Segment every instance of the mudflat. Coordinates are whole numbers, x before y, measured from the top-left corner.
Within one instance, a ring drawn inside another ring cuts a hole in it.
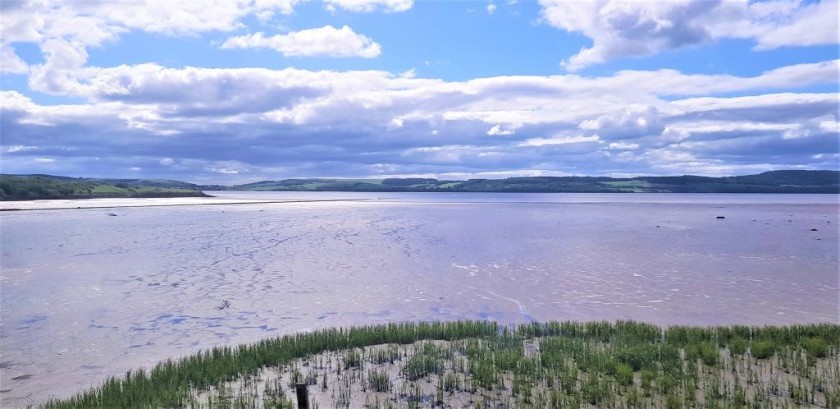
[[[21,406],[71,394],[126,371],[215,346],[252,342],[262,338],[321,328],[402,321],[479,319],[510,323],[558,320],[603,320],[630,319],[663,325],[788,324],[838,321],[838,203],[835,195],[431,194],[269,194],[229,192],[221,196],[155,207],[166,199],[135,200],[122,207],[67,203],[64,210],[47,210],[24,201],[14,205],[31,210],[0,213],[2,249],[0,344],[3,353],[1,406]]]

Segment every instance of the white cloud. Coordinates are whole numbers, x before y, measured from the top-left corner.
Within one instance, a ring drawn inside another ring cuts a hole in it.
[[[661,142],[667,145],[667,144],[680,142],[690,137],[690,133],[686,130],[681,127],[677,128],[675,127],[666,127],[662,133],[660,137]]]
[[[782,0],[752,3],[741,0],[710,1],[706,0],[642,1],[610,0],[582,1],[540,0],[543,21],[554,27],[567,31],[579,33],[591,39],[594,43],[561,63],[568,71],[576,71],[586,67],[619,58],[643,57],[674,49],[693,46],[725,38],[744,38],[756,41],[756,49],[763,50],[787,46],[803,46],[838,43],[838,0],[826,0],[816,4]]]
[[[740,21],[734,21],[719,28],[722,36],[730,36],[736,38],[753,38],[756,42],[755,50],[769,50],[781,47],[794,46],[807,46],[831,44],[837,44],[839,40],[838,15],[840,15],[840,3],[836,0],[824,0],[815,3],[800,1],[784,1],[778,0],[770,2],[757,2],[749,4],[745,13],[747,19]]]
[[[711,95],[730,92],[738,92],[765,89],[803,87],[813,84],[827,84],[836,83],[837,75],[840,70],[840,59],[816,63],[792,65],[774,69],[753,77],[742,77],[731,75],[696,75],[682,74],[677,71],[664,69],[653,71],[621,71],[609,78],[600,77],[596,84],[585,83],[587,87],[596,86],[613,89],[617,92],[650,92],[660,95]],[[572,79],[577,77],[567,76]]]
[[[836,120],[831,120],[821,121],[819,124],[819,129],[824,132],[832,132],[840,135],[840,121]]]
[[[382,11],[387,13],[407,11],[413,7],[413,0],[325,0],[327,10],[334,11],[338,8],[351,12],[366,13],[377,11]]]
[[[838,63],[833,61],[780,68],[755,77],[682,74],[676,71],[625,71],[611,76],[583,77],[574,75],[495,77],[459,82],[397,76],[384,71],[312,71],[289,68],[278,70],[252,68],[248,69],[166,68],[153,64],[104,68],[88,68],[67,71],[74,85],[66,94],[89,98],[94,101],[113,101],[123,103],[122,109],[137,107],[165,109],[168,115],[244,115],[252,113],[267,113],[274,120],[284,121],[297,118],[294,122],[341,120],[363,117],[379,118],[386,124],[398,116],[408,122],[426,118],[438,118],[443,121],[478,121],[487,124],[481,132],[498,125],[500,130],[520,128],[523,124],[566,122],[573,128],[580,124],[582,129],[601,131],[617,124],[645,128],[638,121],[654,127],[661,116],[735,108],[740,104],[747,106],[784,103],[793,106],[805,104],[831,104],[836,96],[829,94],[776,94],[772,96],[732,97],[707,97],[668,101],[660,100],[662,96],[702,95],[805,86],[833,82]],[[3,99],[25,100],[20,94],[14,93]]]
[[[165,158],[163,158],[158,162],[162,165],[166,166],[170,166],[175,164],[175,160],[171,158],[167,157]]]
[[[205,165],[205,169],[211,172],[220,174],[229,175],[236,175],[242,173],[249,173],[249,167],[248,165],[238,161],[214,161],[214,162],[206,166]]]
[[[389,124],[389,129],[396,129],[403,128],[405,123],[404,119],[400,118],[393,118]]]
[[[0,108],[15,111],[26,111],[30,110],[35,106],[28,97],[16,91],[6,91],[0,90]]]
[[[241,48],[268,48],[279,52],[286,56],[318,56],[375,58],[381,54],[381,46],[366,36],[356,33],[349,27],[345,25],[340,29],[328,25],[320,28],[303,30],[286,34],[280,34],[269,37],[265,37],[263,33],[258,33],[248,36],[239,36],[228,39],[221,47],[226,49]]]
[[[489,3],[486,7],[487,12],[488,14],[492,14],[497,10],[497,6],[495,4],[491,3]]]
[[[33,1],[4,4],[3,15],[0,21],[0,45],[2,49],[3,66],[21,73],[22,67],[7,48],[11,44],[22,42],[36,43],[40,47],[46,63],[31,67],[30,87],[36,90],[51,93],[61,93],[72,92],[74,85],[65,70],[82,68],[86,63],[88,56],[87,49],[118,39],[121,35],[133,31],[140,31],[172,35],[194,35],[210,31],[230,31],[243,27],[241,20],[250,15],[260,15],[264,17],[273,13],[290,14],[298,0],[240,0],[236,1],[218,0],[180,1],[167,2],[164,6],[157,0],[125,0],[121,1],[77,1],[51,2]]]
[[[472,124],[465,131],[487,136],[507,135],[528,138],[539,136],[528,132],[529,127],[559,126],[608,139],[644,137],[661,133],[665,126],[672,129],[661,140],[679,139],[683,135],[670,118],[681,116],[695,122],[705,116],[723,121],[735,121],[742,117],[752,121],[765,121],[762,115],[784,120],[789,117],[837,107],[836,96],[829,94],[773,94],[744,97],[705,97],[664,101],[661,96],[740,92],[828,83],[834,79],[819,74],[824,70],[830,73],[836,64],[812,64],[775,70],[753,78],[709,75],[687,75],[674,71],[647,72],[628,71],[605,77],[581,77],[573,75],[542,77],[495,77],[459,82],[403,77],[380,71],[358,71],[342,72],[302,70],[167,68],[152,64],[108,68],[89,68],[73,71],[67,94],[88,98],[95,103],[40,108],[18,93],[4,93],[3,108],[15,106],[31,114],[24,120],[52,125],[79,120],[89,114],[116,127],[115,120],[130,128],[159,135],[186,134],[223,125],[263,122],[293,126],[416,131],[447,133],[447,124]]]
[[[402,157],[414,157],[423,162],[429,163],[450,164],[454,164],[461,163],[466,155],[475,155],[478,151],[487,150],[475,146],[459,145],[443,145],[445,146],[423,147],[411,148],[402,153]]]
[[[504,136],[511,135],[515,134],[515,129],[502,129],[501,125],[497,124],[491,128],[487,131],[487,135],[494,136],[498,135],[499,136]]]
[[[721,123],[721,121],[694,121],[680,124],[680,130],[691,134],[714,133],[751,132],[786,132],[801,129],[801,125],[797,123],[787,123],[783,124],[747,122],[726,121]]]
[[[284,14],[290,14],[298,0],[246,0],[238,1],[210,0],[169,2],[164,8],[156,0],[129,0],[116,2],[26,2],[17,7],[5,7],[0,29],[4,43],[25,42],[40,42],[48,38],[62,38],[82,46],[95,46],[114,39],[123,33],[134,30],[172,35],[188,35],[211,31],[229,31],[242,27],[241,19],[251,14],[266,11],[277,11]]]
[[[407,70],[400,74],[401,78],[411,79],[415,78],[417,75],[416,69],[412,68],[408,70]]]
[[[540,0],[543,19],[552,26],[571,32],[578,32],[593,40],[593,47],[584,48],[577,54],[563,62],[563,66],[570,71],[575,71],[590,65],[597,64],[616,58],[647,56],[669,49],[701,43],[709,40],[711,36],[700,18],[716,7],[717,3],[704,0],[694,2],[684,1],[627,2],[623,1],[585,1]]]
[[[613,150],[634,150],[639,149],[640,145],[636,143],[620,142],[613,142],[608,145],[608,149]]]
[[[599,136],[586,136],[579,135],[575,136],[562,136],[547,138],[535,138],[529,139],[519,144],[518,146],[527,147],[538,147],[554,145],[581,144],[579,143],[596,143],[600,141]]]
[[[26,151],[37,150],[38,148],[34,146],[14,145],[3,149],[4,152],[9,153],[24,152]]]
[[[771,109],[772,107],[783,106],[791,107],[796,106],[807,106],[811,104],[822,104],[835,105],[840,104],[836,94],[818,93],[780,93],[734,97],[702,97],[685,99],[673,102],[674,106],[693,112],[702,112],[745,109]]]
[[[15,51],[10,45],[0,45],[0,72],[11,74],[23,74],[29,71],[28,65],[16,55]]]
[[[660,122],[658,111],[653,106],[641,106],[643,107],[626,108],[619,112],[601,115],[594,119],[590,119],[583,121],[578,125],[580,129],[594,133],[606,139],[632,139],[650,135],[659,135],[664,129]]]

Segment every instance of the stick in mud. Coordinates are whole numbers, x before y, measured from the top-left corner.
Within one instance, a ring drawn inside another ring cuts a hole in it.
[[[298,405],[298,409],[309,409],[309,405],[307,387],[307,383],[299,383],[295,385],[296,394]]]

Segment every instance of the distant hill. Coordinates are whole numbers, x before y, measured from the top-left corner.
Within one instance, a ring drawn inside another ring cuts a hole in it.
[[[803,170],[779,170],[754,175],[727,177],[678,176],[621,178],[599,177],[515,177],[504,179],[472,179],[464,181],[454,181],[420,178],[360,179],[290,179],[275,181],[264,181],[230,187],[231,190],[263,191],[347,191],[370,192],[525,192],[539,193],[543,192],[610,193],[635,192],[652,193],[840,193],[840,172],[824,170],[809,171]]]
[[[76,199],[93,198],[139,198],[162,197],[202,197],[206,196],[197,185],[178,181],[168,180],[126,179],[106,179],[76,178],[46,175],[0,175],[0,200]]]
[[[201,190],[282,191],[341,191],[364,192],[506,192],[549,193],[556,192],[579,193],[807,193],[840,194],[840,172],[823,170],[812,171],[798,170],[779,170],[754,175],[727,177],[677,176],[621,178],[599,177],[515,177],[504,179],[471,179],[463,181],[441,180],[426,178],[348,179],[288,179],[276,181],[265,181],[233,186],[204,186],[173,180],[139,179],[97,179],[42,175],[0,175],[0,200],[72,199],[95,198],[192,197],[206,196]]]

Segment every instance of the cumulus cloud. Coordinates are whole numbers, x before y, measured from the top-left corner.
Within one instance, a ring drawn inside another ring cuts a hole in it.
[[[601,115],[594,119],[590,119],[583,121],[579,124],[579,128],[585,131],[588,131],[606,139],[633,139],[649,135],[659,135],[665,129],[660,122],[656,108],[648,106],[629,109],[625,109],[620,112]]]
[[[721,35],[730,36],[736,38],[753,38],[756,42],[755,50],[768,50],[781,47],[838,44],[838,21],[837,17],[840,13],[840,3],[836,0],[823,0],[819,2],[789,1],[757,2],[747,5],[747,12],[748,20],[744,21],[731,23],[721,28]]]
[[[8,45],[0,45],[0,72],[11,74],[26,74],[29,70],[28,64],[18,57],[13,48]]]
[[[644,1],[609,0],[584,1],[540,0],[542,20],[552,26],[565,31],[579,33],[592,40],[593,44],[560,63],[571,72],[614,59],[650,56],[665,51],[702,44],[724,38],[743,38],[755,41],[757,51],[787,46],[805,46],[838,43],[838,0],[825,0],[816,4],[802,1],[749,2],[738,0],[700,0]]]
[[[593,46],[582,50],[574,56],[563,62],[564,67],[573,72],[589,65],[601,63],[610,59],[651,55],[665,50],[704,42],[709,40],[711,36],[706,27],[698,17],[706,14],[717,6],[716,2],[703,0],[694,2],[681,1],[651,2],[599,1],[586,2],[551,0],[541,0],[543,19],[553,26],[568,31],[580,33],[593,40]]]
[[[260,112],[289,106],[303,98],[319,96],[327,92],[332,85],[330,79],[333,74],[326,72],[315,72],[295,69],[273,70],[255,68],[233,69],[212,69],[188,67],[181,69],[166,68],[156,64],[142,64],[134,66],[122,66],[111,68],[90,68],[79,71],[75,81],[78,85],[79,95],[98,101],[120,101],[133,104],[157,104],[171,107],[174,114],[187,115],[213,114],[220,115],[235,113]]]
[[[381,46],[368,37],[356,33],[346,25],[339,29],[332,26],[328,25],[322,27],[266,37],[263,33],[258,33],[248,36],[238,36],[229,39],[222,44],[221,48],[225,49],[244,48],[265,48],[272,49],[286,56],[306,57],[313,56],[375,58],[381,54]]]
[[[413,7],[413,0],[325,0],[327,10],[334,11],[337,9],[341,9],[352,12],[363,13],[367,13],[377,11],[382,11],[388,13],[407,11]]]
[[[497,135],[502,136],[511,135],[515,134],[515,129],[502,129],[501,125],[497,124],[491,128],[487,131],[487,135],[493,136]]]
[[[273,13],[290,14],[299,0],[250,0],[234,1],[217,0],[169,2],[163,8],[156,0],[129,0],[116,2],[98,2],[78,1],[56,2],[26,1],[11,3],[3,2],[3,17],[0,21],[0,41],[4,70],[8,67],[20,73],[23,68],[8,45],[21,42],[38,44],[45,59],[44,63],[30,67],[31,74],[29,84],[32,89],[49,93],[71,93],[76,85],[66,71],[81,68],[87,63],[89,47],[98,47],[132,31],[140,31],[170,35],[193,35],[213,31],[228,32],[243,27],[242,19],[251,15],[259,15],[265,18]]]

